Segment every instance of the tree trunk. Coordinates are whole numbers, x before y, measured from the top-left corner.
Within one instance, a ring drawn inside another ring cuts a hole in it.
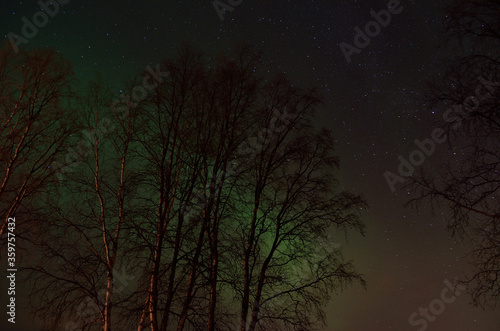
[[[209,305],[208,324],[208,331],[215,331],[215,319],[217,299],[217,284],[218,262],[218,253],[215,247],[215,251],[213,255],[212,262],[210,278],[210,301]]]
[[[106,295],[104,309],[104,320],[103,331],[111,331],[111,319],[112,303],[113,281],[113,277],[112,272],[108,272],[107,282]]]
[[[153,267],[150,284],[149,291],[150,293],[149,310],[150,325],[151,331],[158,331],[157,309],[158,301],[158,281],[160,264],[161,258],[161,254],[163,238],[163,231],[159,226],[158,230],[157,239],[153,261]]]
[[[255,231],[258,209],[260,196],[258,194],[255,199],[256,203],[255,202],[254,209],[252,215],[252,220],[250,232],[247,247],[244,258],[244,292],[242,300],[240,319],[240,331],[246,331],[247,317],[248,313],[248,309],[250,298],[250,285],[251,281],[250,268],[250,258],[254,243]]]
[[[168,323],[170,315],[170,309],[173,298],[174,292],[174,285],[179,254],[181,237],[182,237],[182,230],[184,218],[184,215],[180,214],[179,217],[175,242],[174,252],[172,260],[172,267],[169,278],[168,283],[168,287],[167,298],[166,303],[164,308],[164,312],[161,325],[161,331],[165,331],[168,326]]]
[[[201,252],[203,245],[203,240],[205,232],[205,222],[202,222],[202,224],[198,238],[197,243],[195,254],[193,258],[190,274],[188,286],[186,291],[185,296],[182,312],[181,312],[177,328],[177,331],[183,331],[187,317],[188,312],[193,295],[192,294],[194,286],[196,279],[197,265]]]

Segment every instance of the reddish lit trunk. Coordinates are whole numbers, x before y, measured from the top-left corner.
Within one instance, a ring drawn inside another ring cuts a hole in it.
[[[112,303],[113,281],[113,277],[111,273],[108,273],[107,282],[106,294],[104,308],[104,316],[103,331],[111,331],[111,321]]]

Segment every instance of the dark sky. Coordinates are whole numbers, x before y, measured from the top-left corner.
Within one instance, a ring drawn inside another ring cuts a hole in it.
[[[367,291],[356,285],[335,297],[327,308],[328,326],[325,330],[353,331],[366,330],[419,330],[418,326],[409,325],[409,316],[439,298],[447,280],[452,281],[470,270],[464,255],[468,248],[449,237],[442,212],[437,208],[433,214],[425,208],[419,211],[401,207],[413,193],[402,190],[396,184],[396,192],[392,192],[383,176],[385,171],[397,172],[399,154],[407,157],[415,148],[414,140],[428,138],[435,127],[442,124],[442,113],[424,108],[421,96],[427,80],[441,70],[439,64],[450,55],[446,47],[441,46],[444,9],[449,0],[401,1],[402,12],[391,16],[391,22],[347,63],[339,45],[344,42],[352,45],[356,26],[363,28],[371,21],[370,10],[386,10],[388,1],[257,1],[245,0],[221,21],[210,0],[196,1],[151,0],[147,1],[84,1],[70,0],[52,17],[25,46],[54,48],[71,61],[78,80],[84,82],[97,72],[102,73],[118,91],[126,78],[173,55],[184,41],[210,55],[228,49],[245,40],[264,53],[264,61],[270,72],[285,72],[301,86],[318,86],[326,100],[317,115],[317,124],[331,128],[337,138],[341,167],[339,175],[345,188],[365,195],[371,208],[362,215],[367,228],[367,237],[351,236],[349,242],[341,241],[345,255],[353,261],[367,281]],[[476,330],[487,331],[500,330],[500,314],[496,311],[484,311],[469,306],[469,298],[464,294],[444,306],[444,311],[429,325],[428,330]],[[6,38],[10,31],[21,36],[24,16],[30,20],[40,8],[36,1],[0,1],[0,31]],[[432,164],[448,152],[444,144],[424,162]]]

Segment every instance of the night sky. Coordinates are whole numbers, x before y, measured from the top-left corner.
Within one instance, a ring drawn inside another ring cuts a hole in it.
[[[352,260],[367,282],[367,291],[357,285],[334,297],[327,308],[328,326],[325,330],[351,331],[366,330],[419,330],[408,323],[409,316],[440,296],[447,280],[452,281],[468,272],[469,268],[465,254],[469,247],[449,237],[443,213],[439,210],[402,208],[412,193],[402,189],[400,184],[396,184],[396,191],[392,192],[383,175],[386,171],[397,173],[398,155],[407,156],[415,147],[413,141],[430,137],[432,130],[442,124],[442,114],[425,109],[422,96],[426,80],[441,71],[440,63],[452,54],[443,44],[442,24],[449,1],[401,1],[402,12],[393,15],[390,23],[358,54],[353,53],[349,64],[339,46],[343,41],[352,45],[356,26],[363,27],[371,20],[370,11],[387,9],[387,1],[244,1],[231,12],[227,12],[222,22],[210,0],[198,1],[84,1],[70,0],[24,47],[53,47],[71,62],[79,83],[84,83],[98,73],[102,74],[117,92],[123,87],[127,78],[173,55],[185,41],[210,56],[229,49],[245,40],[263,53],[264,64],[270,73],[283,72],[299,85],[308,87],[317,86],[325,99],[317,115],[317,125],[331,128],[338,142],[337,152],[341,161],[339,176],[344,188],[364,195],[370,207],[361,217],[367,228],[366,238],[359,235],[350,236],[347,242],[339,238],[346,256]],[[500,330],[500,315],[497,311],[484,311],[469,305],[469,298],[464,294],[445,306],[445,311],[429,324],[428,330]],[[11,32],[21,35],[22,17],[31,18],[40,8],[36,1],[14,1],[2,0],[0,6],[0,30],[5,37]],[[447,153],[447,147],[444,143],[424,163],[431,164]],[[25,319],[20,311],[19,319]]]

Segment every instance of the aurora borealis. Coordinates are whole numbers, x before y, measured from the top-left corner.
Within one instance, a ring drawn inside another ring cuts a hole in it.
[[[249,0],[239,1],[222,15],[209,0],[190,3],[179,1],[87,1],[67,0],[21,47],[51,48],[69,61],[75,73],[75,86],[82,89],[91,78],[100,75],[109,82],[114,94],[127,90],[126,79],[175,55],[183,43],[187,42],[211,58],[245,41],[263,54],[261,72],[285,74],[302,87],[317,87],[324,100],[317,113],[313,126],[328,128],[335,138],[340,167],[338,177],[343,188],[366,198],[368,209],[362,211],[361,218],[366,227],[366,237],[353,232],[345,238],[341,235],[335,237],[335,242],[366,280],[367,290],[356,284],[333,297],[325,309],[327,324],[326,331],[420,330],[409,324],[410,316],[437,299],[450,296],[449,283],[469,272],[468,245],[449,235],[445,220],[448,214],[437,205],[425,204],[418,209],[403,206],[413,194],[398,183],[393,193],[384,176],[386,171],[397,174],[400,154],[407,158],[415,148],[415,141],[430,138],[433,130],[443,124],[443,111],[425,109],[424,93],[430,77],[441,74],[443,63],[456,52],[443,41],[443,23],[449,1],[402,1],[385,26],[361,47],[356,47],[355,34],[372,21],[371,12],[378,12],[394,1],[272,1],[255,3]],[[498,308],[485,311],[470,305],[467,294],[461,294],[444,305],[444,311],[428,321],[428,330],[471,330],[492,331],[500,329]],[[23,36],[23,25],[41,9],[36,1],[5,1],[0,4],[0,30],[7,39],[10,32]],[[17,310],[19,322],[12,328],[2,316],[0,330],[31,330],[29,310]],[[431,166],[452,151],[444,144],[437,144],[434,152],[426,157],[423,166]],[[340,46],[343,42],[357,48],[347,57]]]

